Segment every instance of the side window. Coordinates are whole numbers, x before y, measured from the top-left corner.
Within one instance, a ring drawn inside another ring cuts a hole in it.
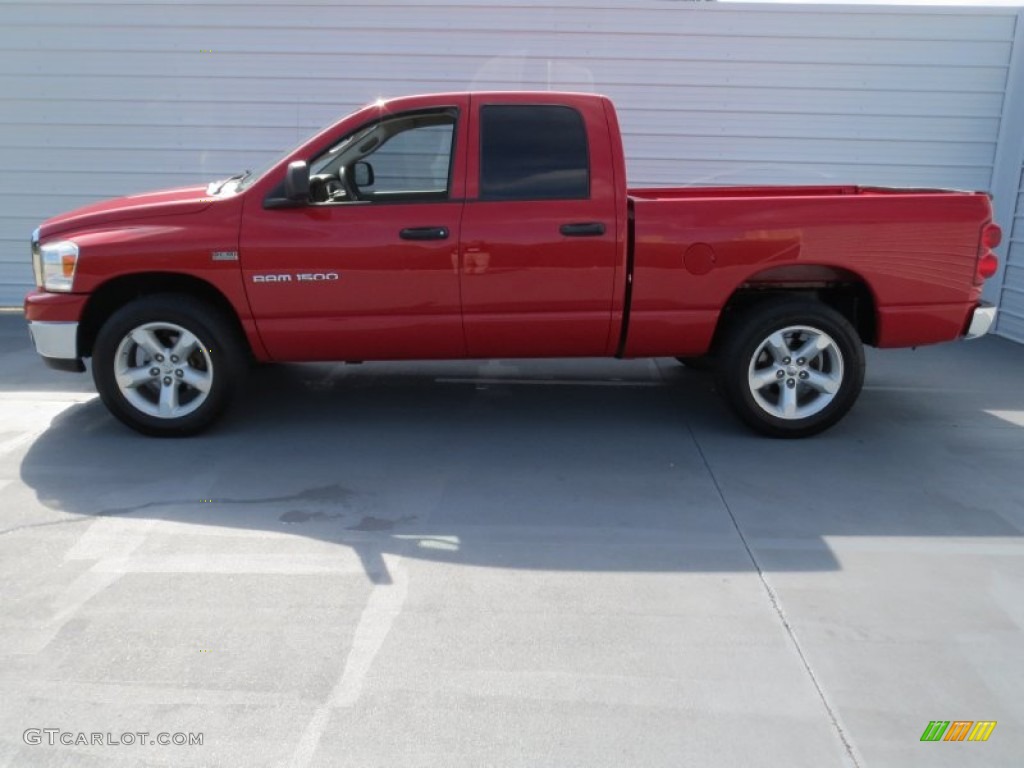
[[[346,137],[310,164],[310,191],[312,202],[320,204],[363,202],[397,202],[442,201],[450,195],[451,172],[457,112],[451,109],[440,111],[402,114],[373,123]]]
[[[481,108],[481,164],[480,197],[487,200],[587,199],[590,193],[589,155],[586,131],[582,117],[578,111],[566,106],[550,105],[486,105]]]
[[[451,118],[446,118],[446,122],[408,127],[386,139],[378,148],[363,159],[372,165],[374,173],[373,183],[359,188],[369,195],[414,194],[448,194],[454,122]]]

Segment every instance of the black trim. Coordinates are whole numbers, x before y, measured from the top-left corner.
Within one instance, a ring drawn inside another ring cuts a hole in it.
[[[600,222],[582,222],[580,223],[571,223],[563,224],[560,228],[560,232],[563,236],[570,237],[584,237],[601,236],[605,234],[606,230],[604,223]]]
[[[435,227],[419,227],[405,228],[399,231],[400,239],[413,241],[436,240],[443,240],[448,238],[449,234],[448,228],[443,226]]]
[[[627,204],[627,247],[626,270],[626,281],[622,323],[619,344],[615,354],[615,358],[622,358],[627,344],[631,311],[635,248],[635,219],[633,201],[629,200]]]
[[[264,204],[264,209],[281,208],[318,209],[351,207],[356,208],[364,206],[372,206],[376,207],[398,205],[420,204],[424,205],[441,204],[461,204],[475,201],[468,201],[462,198],[426,199],[419,198],[415,199],[395,199],[385,200],[381,199],[371,200],[367,199],[355,201],[314,202],[298,205],[270,205]],[[270,203],[275,202],[271,199]]]
[[[43,356],[42,359],[45,365],[52,369],[65,372],[76,373],[83,373],[86,369],[85,364],[81,358],[74,358],[70,359],[64,358],[52,358]]]

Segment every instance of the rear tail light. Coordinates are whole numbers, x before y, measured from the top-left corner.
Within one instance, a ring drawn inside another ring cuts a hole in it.
[[[998,270],[999,264],[997,256],[991,251],[1001,243],[1002,235],[1000,227],[994,223],[988,223],[982,232],[981,245],[981,252],[977,263],[976,276],[976,282],[981,282],[994,276]]]
[[[977,271],[978,277],[982,280],[988,279],[995,275],[998,270],[998,259],[995,254],[989,251],[979,261]]]
[[[992,249],[996,248],[1001,243],[1002,235],[1001,228],[994,223],[990,223],[985,228],[983,232],[982,241],[983,245],[987,248]]]

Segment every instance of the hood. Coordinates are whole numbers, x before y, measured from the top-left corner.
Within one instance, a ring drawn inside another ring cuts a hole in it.
[[[130,219],[195,213],[206,209],[214,199],[206,194],[206,185],[178,188],[121,197],[94,203],[48,219],[40,227],[40,237],[45,238],[72,229],[90,228],[100,225]]]

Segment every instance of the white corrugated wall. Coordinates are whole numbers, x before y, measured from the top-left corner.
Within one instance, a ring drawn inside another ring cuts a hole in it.
[[[1004,225],[1004,230],[1009,238],[1001,299],[998,330],[1000,334],[1024,343],[1024,168],[1022,168],[1019,183],[1019,192],[1016,203],[1015,216],[1012,223],[1008,222]]]
[[[203,181],[259,165],[350,109],[380,96],[479,88],[576,89],[608,93],[620,107],[632,185],[836,182],[990,189],[1018,11],[1011,8],[970,9],[917,7],[728,5],[649,0],[517,0],[512,5],[458,0],[350,4],[229,0],[200,5],[165,2],[33,2],[0,3],[0,304],[17,302],[31,280],[26,243],[32,227],[49,215],[104,197]]]

